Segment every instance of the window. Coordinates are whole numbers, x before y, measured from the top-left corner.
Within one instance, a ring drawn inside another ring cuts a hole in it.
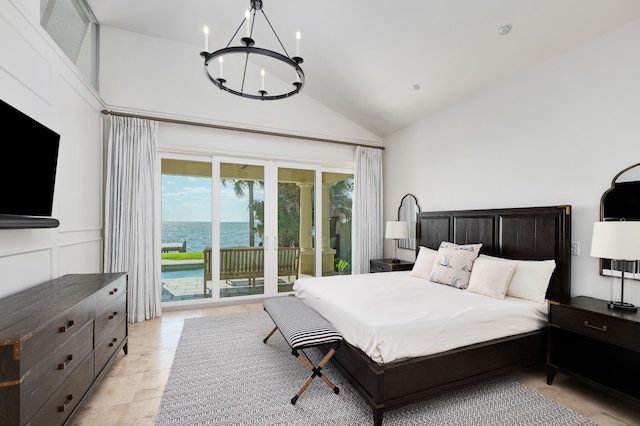
[[[162,302],[170,301],[211,298],[211,289],[207,287],[206,276],[208,272],[204,268],[205,251],[212,248],[212,196],[211,192],[212,182],[212,164],[206,161],[184,160],[163,158],[161,164],[162,194],[162,226],[161,230],[162,248]]]
[[[192,303],[238,298],[250,299],[292,292],[295,280],[302,277],[351,273],[351,231],[353,176],[350,170],[327,170],[319,166],[254,159],[170,153],[164,153],[161,158],[162,232],[162,292],[162,303]]]
[[[84,0],[40,0],[40,21],[41,25],[71,61],[75,64],[78,69],[97,91],[97,63],[98,27],[97,22],[90,9]]]
[[[353,174],[345,173],[323,172],[323,214],[323,223],[328,224],[328,229],[322,231],[326,233],[322,242],[328,241],[330,246],[322,248],[325,253],[331,253],[331,257],[325,256],[332,261],[328,262],[323,261],[322,275],[351,274],[352,255],[351,233],[352,227],[353,181]]]

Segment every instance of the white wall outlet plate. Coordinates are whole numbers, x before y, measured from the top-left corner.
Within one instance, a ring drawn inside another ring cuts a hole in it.
[[[580,244],[579,242],[573,242],[572,240],[571,245],[571,255],[574,256],[579,256]]]

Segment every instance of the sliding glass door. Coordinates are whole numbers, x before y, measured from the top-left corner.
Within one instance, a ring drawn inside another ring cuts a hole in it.
[[[353,182],[353,173],[322,172],[322,223],[327,225],[323,230],[322,240],[323,244],[323,262],[322,275],[350,274],[352,258],[351,254],[352,246],[351,238],[352,226]]]
[[[161,236],[162,246],[161,259],[162,301],[166,302],[207,298],[211,298],[211,288],[207,286],[205,278],[204,258],[206,251],[211,249],[212,221],[212,199],[211,195],[212,183],[212,165],[210,161],[200,161],[185,159],[176,159],[162,158],[161,163]]]
[[[162,206],[162,268],[163,302],[210,299],[249,298],[269,296],[292,291],[298,277],[351,273],[351,213],[353,182],[353,174],[272,161],[208,156],[173,156],[161,159]]]
[[[292,291],[293,284],[299,276],[315,276],[316,266],[314,232],[315,203],[314,194],[316,172],[312,170],[286,167],[278,167],[277,234],[277,250],[278,292],[287,292]]]
[[[253,295],[261,295],[265,293],[265,249],[264,245],[265,229],[264,207],[265,203],[265,169],[263,165],[220,162],[219,194],[219,259],[217,263],[219,271],[219,298]]]

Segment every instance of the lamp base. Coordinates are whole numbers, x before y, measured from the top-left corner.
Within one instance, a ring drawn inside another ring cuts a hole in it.
[[[624,311],[625,312],[637,312],[638,308],[634,305],[626,302],[614,302],[612,301],[607,304],[608,309]]]
[[[392,261],[390,262],[395,263],[399,263],[402,261],[399,259],[394,258],[390,260]]]

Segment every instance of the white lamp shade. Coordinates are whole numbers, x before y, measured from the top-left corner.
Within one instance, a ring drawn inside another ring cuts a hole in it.
[[[386,224],[385,238],[390,239],[395,239],[408,238],[409,234],[408,223],[405,221],[388,221]]]
[[[631,261],[640,260],[640,221],[604,221],[594,223],[590,256],[595,257],[616,260],[626,260]]]

